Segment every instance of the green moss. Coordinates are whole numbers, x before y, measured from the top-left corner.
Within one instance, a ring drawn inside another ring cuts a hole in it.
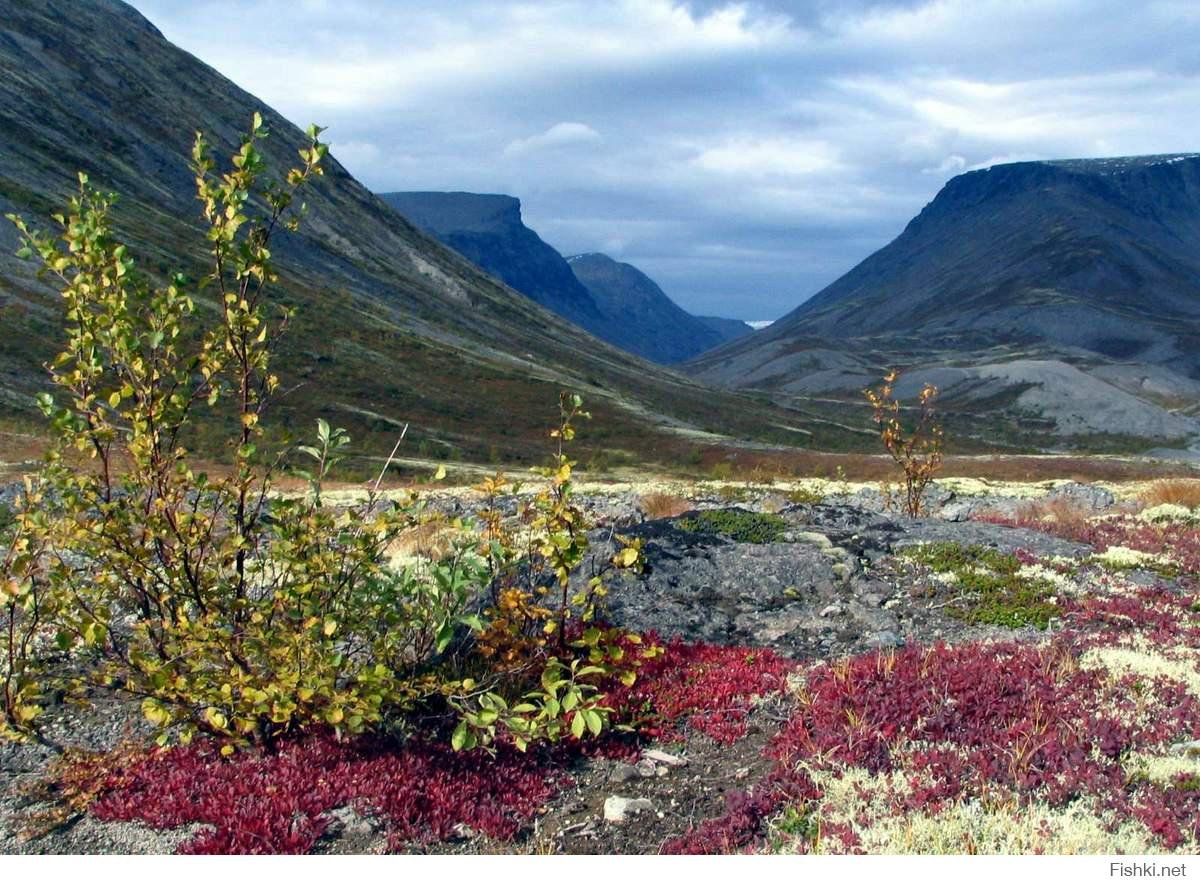
[[[786,530],[787,524],[783,518],[773,514],[764,514],[738,509],[706,510],[694,516],[681,519],[676,522],[677,527],[690,532],[725,536],[736,542],[761,544],[778,541]]]
[[[1031,625],[1045,630],[1051,620],[1061,615],[1061,608],[1052,600],[1057,589],[1047,581],[1018,576],[1021,564],[1017,557],[980,545],[966,546],[952,542],[939,542],[907,549],[901,556],[938,573],[952,573],[955,577],[955,590],[964,598],[963,602],[947,606],[945,611],[953,617],[971,624],[986,624],[1015,628]]]

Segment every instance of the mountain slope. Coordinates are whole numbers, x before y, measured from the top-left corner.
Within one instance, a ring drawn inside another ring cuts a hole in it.
[[[588,291],[602,313],[609,320],[606,339],[631,352],[662,363],[677,363],[710,349],[727,340],[721,334],[671,301],[655,282],[635,267],[599,253],[587,253],[566,258],[571,270]]]
[[[723,341],[730,341],[752,333],[755,329],[744,321],[719,317],[705,316],[697,316],[695,317],[720,335]]]
[[[1200,376],[1200,155],[1166,156],[1006,164],[954,177],[895,240],[764,331],[700,357],[691,367],[699,378],[721,383],[807,393],[858,390],[887,365],[977,367],[991,380],[949,389],[965,403],[1011,392],[1009,406],[1037,411],[1056,420],[1062,434],[1110,431],[1128,435],[1183,437],[1199,431],[1193,402],[1175,395]],[[1109,394],[1138,396],[1163,413],[1162,420],[1110,422],[1067,416],[1061,395],[1043,396],[1035,408],[1029,386],[1070,394],[1072,374],[1059,367],[1071,367],[1102,381]],[[1169,392],[1162,397],[1137,387],[1147,372],[1158,376]],[[996,370],[1014,360],[1031,360],[1046,372]]]
[[[638,453],[687,445],[696,426],[742,438],[772,423],[767,413],[744,398],[716,397],[707,388],[618,351],[507,288],[411,225],[330,160],[326,175],[304,194],[310,210],[299,234],[282,233],[272,248],[282,275],[275,296],[298,309],[277,364],[286,390],[274,420],[289,432],[308,434],[316,414],[350,428],[362,452],[386,452],[399,427],[410,421],[412,447],[433,457],[488,454],[539,459],[546,425],[556,416],[557,391],[567,385],[584,394],[597,417],[596,438],[612,449]],[[194,130],[204,130],[218,156],[227,156],[258,109],[273,132],[263,150],[276,173],[293,163],[302,132],[209,67],[172,45],[134,9],[116,0],[0,0],[0,212],[20,212],[37,225],[62,206],[80,169],[90,173],[93,183],[122,194],[113,219],[143,271],[153,274],[204,269],[204,246],[187,158]],[[0,410],[17,419],[31,412],[31,395],[46,384],[43,366],[62,338],[58,299],[52,288],[34,278],[32,265],[15,259],[16,235],[5,222],[0,225]]]

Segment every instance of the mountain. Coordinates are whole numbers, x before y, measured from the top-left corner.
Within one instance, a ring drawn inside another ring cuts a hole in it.
[[[275,364],[286,391],[272,417],[280,433],[308,436],[318,415],[349,429],[363,457],[387,453],[400,427],[409,422],[410,455],[541,459],[547,425],[557,418],[557,393],[566,386],[583,394],[598,427],[581,432],[581,449],[638,458],[659,451],[667,458],[693,450],[697,439],[721,442],[754,436],[793,441],[798,434],[764,429],[780,423],[777,412],[744,397],[715,394],[710,388],[611,347],[499,282],[409,223],[330,158],[325,175],[303,193],[309,212],[298,234],[282,231],[271,247],[281,275],[273,297],[297,309]],[[17,212],[41,226],[75,188],[77,170],[89,172],[93,184],[121,194],[112,220],[144,272],[157,277],[179,269],[197,276],[205,268],[204,243],[188,160],[194,131],[204,130],[218,157],[229,155],[259,109],[272,133],[262,149],[275,176],[292,164],[305,138],[298,128],[209,67],[169,43],[139,12],[117,0],[0,0],[0,213]],[[61,298],[14,254],[18,242],[10,225],[0,222],[0,422],[36,428],[32,396],[47,384],[43,366],[62,341]],[[591,300],[567,268],[564,280],[586,311]]]
[[[696,316],[696,318],[719,334],[723,341],[729,341],[752,333],[755,329],[744,321],[719,317],[705,316]]]
[[[587,253],[566,258],[571,269],[590,294],[608,322],[606,339],[631,352],[661,363],[678,363],[716,346],[728,339],[708,324],[688,313],[671,301],[655,282],[635,267],[599,253]]]
[[[392,192],[379,195],[381,199],[415,225],[450,247],[493,276],[547,308],[585,328],[601,323],[601,314],[585,287],[581,285],[561,255],[522,222],[520,200],[506,195],[453,192]]]
[[[587,255],[582,265],[574,266],[522,222],[520,201],[512,196],[455,192],[391,192],[379,197],[413,223],[503,282],[602,339],[632,353],[662,364],[681,362],[723,342],[730,336],[718,333],[674,304],[652,280],[630,265],[618,264],[605,256]]]
[[[907,385],[914,386],[924,377],[940,378],[944,396],[964,407],[1004,413],[1015,421],[1035,414],[1051,420],[1059,437],[1102,433],[1178,440],[1200,433],[1196,404],[1200,367],[1200,154],[1015,163],[963,174],[951,179],[898,237],[769,328],[702,356],[689,367],[702,380],[808,396],[858,391],[888,365],[909,366]],[[1120,404],[1120,417],[1105,407]]]

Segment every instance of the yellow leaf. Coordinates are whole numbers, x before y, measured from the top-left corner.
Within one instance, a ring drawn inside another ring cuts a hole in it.
[[[205,711],[204,717],[206,721],[216,729],[224,729],[228,721],[226,717],[214,707],[208,707]]]
[[[326,637],[332,636],[336,630],[338,625],[336,621],[332,619],[329,619],[324,622],[323,632]]]
[[[633,566],[638,561],[639,553],[637,549],[630,547],[626,547],[614,557],[614,563],[620,567],[628,568]]]

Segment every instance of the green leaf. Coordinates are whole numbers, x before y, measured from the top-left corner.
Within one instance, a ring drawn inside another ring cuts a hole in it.
[[[583,714],[577,713],[572,719],[570,729],[573,736],[578,739],[582,739],[586,725]]]
[[[593,710],[585,710],[582,714],[588,728],[591,732],[593,736],[598,736],[602,730],[603,724],[602,718],[598,713]]]
[[[460,751],[465,748],[468,736],[468,724],[464,721],[460,721],[453,733],[451,739],[451,745],[453,750]]]

